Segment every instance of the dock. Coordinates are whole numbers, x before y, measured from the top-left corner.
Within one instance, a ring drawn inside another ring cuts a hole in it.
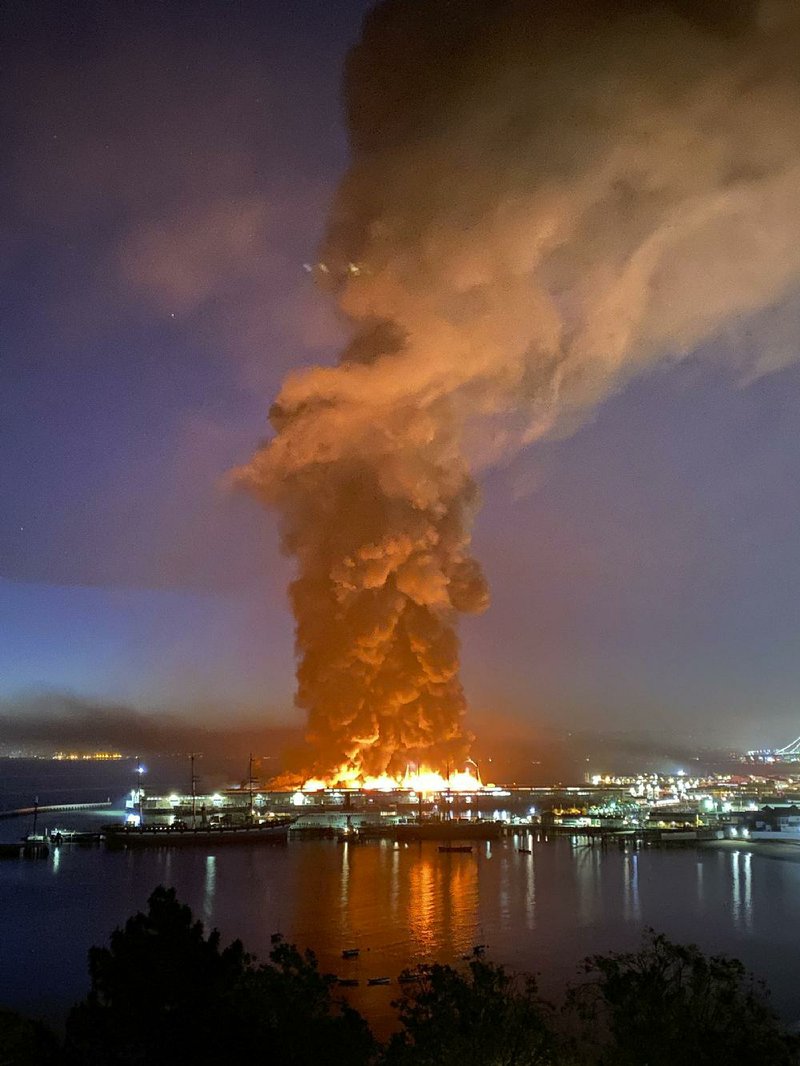
[[[5,819],[47,813],[64,813],[105,809],[113,806],[110,798],[104,801],[30,806],[0,811],[0,819]]]

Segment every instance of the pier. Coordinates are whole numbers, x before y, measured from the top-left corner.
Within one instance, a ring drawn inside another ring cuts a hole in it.
[[[112,803],[110,798],[105,801],[44,805],[37,805],[0,811],[0,819],[6,819],[16,817],[22,817],[35,814],[75,812],[89,810],[98,810],[111,807]]]
[[[586,826],[543,825],[539,822],[517,823],[475,820],[471,821],[433,821],[414,824],[365,825],[346,831],[339,831],[336,835],[340,841],[361,842],[384,839],[404,844],[430,840],[442,842],[455,840],[488,841],[532,836],[534,843],[541,844],[557,838],[569,838],[574,846],[635,847],[691,846],[724,838],[724,832],[715,828],[680,829]]]

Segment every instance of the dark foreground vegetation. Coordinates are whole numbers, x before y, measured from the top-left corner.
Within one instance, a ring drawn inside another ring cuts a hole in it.
[[[208,935],[171,889],[155,889],[146,914],[136,914],[112,934],[109,946],[89,950],[90,992],[69,1014],[63,1040],[39,1024],[0,1010],[0,1066],[214,1066],[228,1062],[292,1066],[674,1066],[677,1062],[699,1066],[778,1066],[800,1063],[800,1046],[767,1005],[763,991],[734,959],[706,956],[695,947],[675,944],[649,930],[638,952],[589,957],[558,1011],[540,998],[533,978],[514,975],[476,950],[462,970],[439,964],[406,971],[396,1005],[398,1029],[385,1044],[378,1043],[364,1018],[335,995],[336,978],[320,973],[313,952],[303,953],[275,936],[268,963],[258,963],[237,941],[222,949],[218,932]]]

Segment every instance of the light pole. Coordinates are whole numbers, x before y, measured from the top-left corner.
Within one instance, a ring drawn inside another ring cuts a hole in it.
[[[137,800],[139,816],[139,826],[143,827],[143,799],[142,776],[146,771],[142,765],[140,756],[137,756],[137,765],[136,769],[137,777]]]

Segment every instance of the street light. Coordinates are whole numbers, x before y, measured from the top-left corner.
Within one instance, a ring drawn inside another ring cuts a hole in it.
[[[136,772],[138,776],[137,797],[139,816],[139,825],[143,826],[143,799],[142,776],[146,771],[145,767],[142,766],[140,756],[137,756],[137,761]]]

